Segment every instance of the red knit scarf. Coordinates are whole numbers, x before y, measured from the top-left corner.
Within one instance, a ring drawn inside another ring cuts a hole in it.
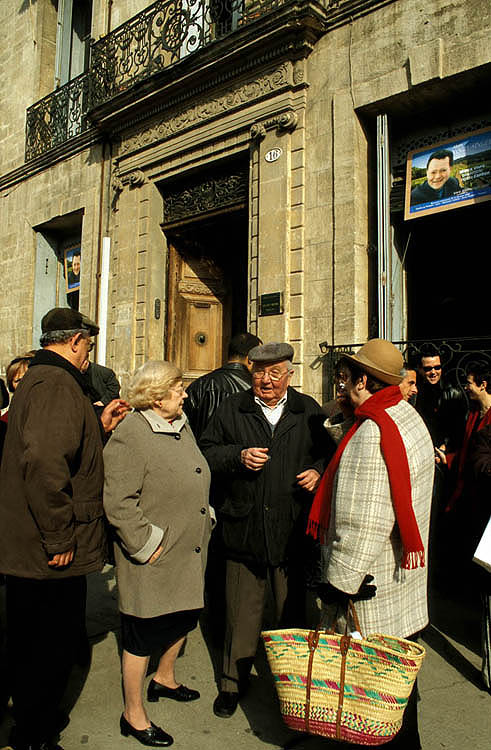
[[[479,407],[473,405],[470,411],[466,422],[463,442],[458,454],[458,458],[457,477],[455,489],[447,504],[446,511],[452,510],[462,493],[464,486],[464,471],[467,459],[470,441],[474,431],[479,431],[484,427],[491,423],[491,407],[480,420],[480,411]]]
[[[318,539],[326,545],[330,518],[333,485],[335,476],[343,453],[350,439],[365,419],[371,419],[379,426],[381,437],[381,450],[387,468],[394,509],[403,547],[402,568],[412,569],[425,564],[425,553],[412,505],[410,474],[405,447],[396,424],[385,410],[398,403],[403,398],[399,386],[390,386],[375,393],[355,410],[355,422],[340,443],[322,478],[315,496],[309,518],[307,533]]]

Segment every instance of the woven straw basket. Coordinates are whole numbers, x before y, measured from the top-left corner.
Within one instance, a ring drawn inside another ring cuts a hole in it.
[[[367,746],[381,745],[392,739],[401,727],[404,710],[425,655],[425,649],[414,642],[390,636],[375,634],[361,640],[349,636],[317,630],[288,629],[284,630],[264,631],[262,635],[270,667],[273,674],[284,721],[291,729]]]

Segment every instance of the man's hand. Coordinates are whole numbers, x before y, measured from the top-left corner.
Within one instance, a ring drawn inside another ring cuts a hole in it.
[[[315,491],[320,480],[320,474],[314,469],[307,469],[296,476],[297,482],[299,486],[308,491],[311,492]]]
[[[435,446],[434,451],[435,449],[435,463],[438,464],[442,463],[442,464],[446,465],[447,463],[447,459],[445,451],[446,451],[446,447],[444,444],[439,447]]]
[[[48,566],[56,568],[60,568],[68,566],[72,561],[74,557],[75,549],[73,548],[63,553],[59,553],[54,555],[48,562]]]
[[[268,448],[253,447],[251,448],[243,449],[241,452],[241,461],[245,467],[253,471],[258,471],[262,469],[264,464],[269,460],[268,452]]]
[[[131,408],[129,404],[125,400],[117,398],[119,399],[113,399],[104,409],[100,417],[101,422],[106,433],[113,431],[116,427],[124,418]]]

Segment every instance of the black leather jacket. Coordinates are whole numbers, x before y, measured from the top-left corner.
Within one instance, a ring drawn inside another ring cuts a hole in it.
[[[211,418],[223,400],[230,395],[251,388],[251,376],[245,365],[237,362],[231,362],[195,380],[187,389],[188,398],[184,401],[184,410],[197,441],[198,441]]]
[[[455,386],[440,382],[435,385],[431,385],[425,382],[420,384],[416,402],[416,408],[425,422],[433,441],[434,445],[439,446],[443,444],[447,445],[447,452],[455,452],[461,443],[463,435],[467,405],[463,391]]]

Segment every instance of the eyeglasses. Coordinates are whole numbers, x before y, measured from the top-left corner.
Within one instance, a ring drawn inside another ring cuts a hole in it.
[[[88,343],[87,344],[88,352],[92,351],[95,345],[95,343],[89,339],[91,338],[82,334],[80,337],[80,340],[83,340]]]
[[[441,365],[435,365],[433,366],[425,366],[422,368],[425,373],[428,373],[432,371],[432,370],[439,371],[443,368],[442,367]]]
[[[280,371],[278,370],[266,371],[268,370],[255,370],[252,374],[253,378],[259,379],[263,379],[267,374],[271,380],[271,381],[276,382],[280,381],[283,377],[290,372],[287,370]]]

